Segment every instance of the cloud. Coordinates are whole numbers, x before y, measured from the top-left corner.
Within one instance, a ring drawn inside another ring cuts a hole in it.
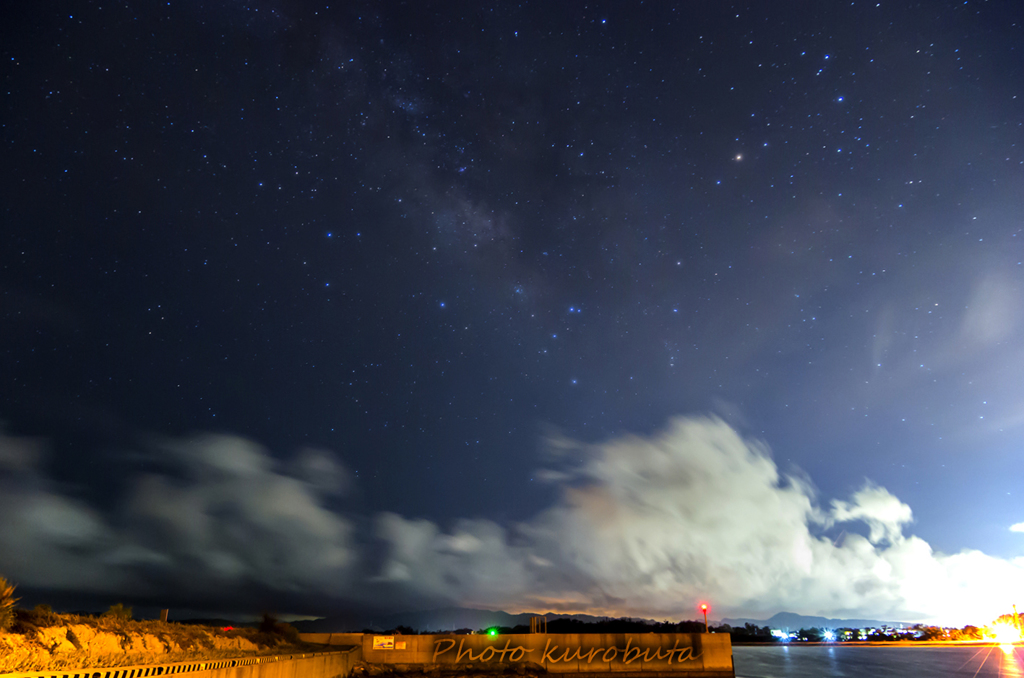
[[[26,441],[0,436],[0,515],[0,572],[20,583],[41,588],[143,595],[169,590],[221,597],[246,586],[295,593],[335,594],[348,588],[355,558],[350,521],[327,507],[327,500],[347,488],[347,474],[337,462],[320,451],[304,450],[291,463],[281,464],[259,445],[235,436],[206,436],[167,442],[139,455],[152,470],[129,478],[127,492],[105,513],[73,497],[73,488],[61,487],[46,478],[38,452],[26,452]]]
[[[455,520],[449,527],[388,512],[369,517],[341,513],[338,501],[352,491],[352,478],[328,451],[306,449],[284,462],[250,440],[221,435],[166,441],[140,454],[145,472],[130,477],[127,491],[103,511],[84,500],[78,489],[55,482],[45,474],[45,455],[38,441],[0,437],[0,572],[25,586],[126,596],[172,590],[219,605],[239,600],[239,591],[272,591],[296,601],[315,597],[397,608],[449,604],[523,611],[571,611],[677,619],[694,617],[698,600],[710,601],[717,616],[766,616],[781,610],[829,616],[951,623],[985,622],[1004,612],[1007,601],[1024,598],[1024,559],[1004,560],[973,550],[944,555],[908,532],[913,516],[909,506],[869,480],[849,497],[821,504],[810,481],[797,472],[781,473],[765,443],[745,438],[718,418],[673,419],[662,431],[650,436],[626,435],[593,445],[553,436],[544,478],[559,490],[559,500],[529,520],[508,526],[483,518]]]
[[[391,547],[377,581],[396,584],[413,594],[435,600],[493,600],[501,605],[514,603],[516,596],[531,586],[531,577],[523,564],[530,554],[511,544],[505,529],[490,520],[460,520],[449,533],[444,533],[432,522],[425,520],[409,520],[392,513],[383,513],[376,520],[376,535]]]
[[[952,555],[936,554],[924,540],[902,534],[912,517],[910,508],[884,489],[867,483],[847,501],[834,501],[828,511],[819,507],[810,483],[798,476],[781,474],[764,443],[745,439],[721,420],[704,418],[675,419],[662,433],[650,437],[626,436],[592,446],[578,445],[577,464],[547,475],[562,489],[562,500],[530,521],[515,527],[516,545],[485,521],[475,521],[471,532],[490,535],[469,552],[451,548],[449,540],[468,532],[464,525],[446,534],[427,521],[417,521],[414,531],[386,530],[379,536],[392,545],[392,556],[384,566],[402,572],[406,582],[427,581],[431,594],[466,604],[485,606],[517,604],[521,609],[546,605],[558,609],[677,618],[692,616],[697,600],[712,600],[718,614],[768,614],[785,609],[812,614],[952,622],[983,621],[1004,612],[1005,602],[1023,593],[1024,562],[997,559],[973,550]],[[868,538],[851,531],[839,545],[823,534],[836,523],[866,525]],[[502,576],[489,579],[465,577],[498,560],[503,564]]]
[[[1024,522],[1019,522],[1009,527],[1010,531],[1017,532],[1024,532]]]
[[[118,573],[107,570],[101,562],[104,551],[115,542],[115,537],[100,513],[72,495],[71,489],[48,479],[42,471],[46,458],[42,441],[10,437],[0,434],[0,573],[18,582],[29,583],[39,581],[56,588],[74,588],[85,591],[123,586],[126,582]]]
[[[998,344],[1013,336],[1017,321],[1019,302],[1019,295],[1015,294],[1015,286],[1009,277],[989,273],[976,281],[972,287],[971,295],[962,318],[961,335],[968,344],[974,343],[986,347],[993,344]]]
[[[853,495],[851,503],[838,500],[832,502],[831,518],[837,522],[845,522],[862,521],[869,527],[869,539],[873,545],[885,540],[895,544],[901,537],[903,525],[910,523],[912,519],[912,513],[910,507],[900,501],[883,488],[876,487],[869,482]]]
[[[299,452],[293,465],[298,478],[312,486],[324,496],[340,496],[350,493],[354,488],[353,479],[345,467],[339,463],[332,453],[326,450],[310,448],[305,448]]]
[[[355,560],[350,543],[350,522],[324,506],[323,498],[342,490],[347,478],[336,462],[317,451],[304,451],[290,468],[279,465],[263,447],[234,436],[207,436],[163,446],[163,461],[171,464],[171,473],[149,473],[137,478],[122,515],[130,526],[131,544],[166,554],[175,567],[213,586],[246,581],[277,589],[335,591],[347,583],[346,570]]]

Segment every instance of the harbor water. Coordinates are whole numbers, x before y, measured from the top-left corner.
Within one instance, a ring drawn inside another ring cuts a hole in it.
[[[959,676],[982,678],[1004,678],[1024,677],[1024,646],[1001,645],[897,646],[893,647],[828,645],[805,646],[804,645],[741,646],[733,648],[735,672],[737,678],[885,678],[889,677],[944,678]]]

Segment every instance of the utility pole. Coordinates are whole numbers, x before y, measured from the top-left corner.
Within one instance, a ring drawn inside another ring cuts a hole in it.
[[[705,633],[709,633],[708,623],[707,616],[707,604],[702,604],[701,607],[704,616],[705,626]]]

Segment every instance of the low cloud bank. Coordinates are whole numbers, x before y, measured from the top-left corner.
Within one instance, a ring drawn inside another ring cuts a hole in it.
[[[973,550],[945,556],[907,532],[912,510],[883,488],[867,483],[850,497],[821,506],[808,479],[780,473],[765,444],[747,439],[715,418],[678,418],[656,436],[623,436],[593,446],[562,439],[550,440],[551,459],[541,475],[560,489],[561,499],[528,522],[506,525],[483,519],[458,521],[445,529],[430,521],[385,513],[373,517],[365,533],[357,535],[357,516],[345,515],[336,507],[352,483],[347,471],[326,451],[306,450],[287,462],[277,461],[265,448],[233,436],[209,436],[167,443],[143,455],[149,470],[133,478],[113,509],[101,510],[46,476],[40,444],[0,436],[0,572],[25,586],[126,596],[152,594],[173,586],[200,601],[232,600],[232,591],[262,589],[308,599],[312,594],[371,605],[381,599],[521,610],[558,610],[678,619],[695,617],[697,601],[708,601],[717,616],[756,616],[784,610],[835,617],[864,617],[963,624],[989,621],[1024,596],[1024,559],[1004,560]]]
[[[83,488],[58,484],[46,476],[43,449],[39,442],[0,436],[0,573],[21,584],[44,589],[125,596],[183,595],[207,604],[228,600],[240,588],[332,594],[348,589],[356,553],[351,542],[350,520],[327,508],[328,501],[348,486],[347,474],[328,453],[306,449],[288,464],[277,463],[263,447],[234,436],[204,436],[158,445],[133,459],[152,469],[130,478],[128,492],[105,513],[77,498]]]

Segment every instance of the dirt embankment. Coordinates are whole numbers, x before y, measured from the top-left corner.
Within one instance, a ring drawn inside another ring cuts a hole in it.
[[[204,660],[275,654],[284,654],[322,650],[293,642],[283,634],[263,632],[249,628],[227,630],[218,628],[151,621],[138,621],[57,614],[34,615],[21,613],[11,632],[0,632],[0,673],[158,664],[200,659]]]

